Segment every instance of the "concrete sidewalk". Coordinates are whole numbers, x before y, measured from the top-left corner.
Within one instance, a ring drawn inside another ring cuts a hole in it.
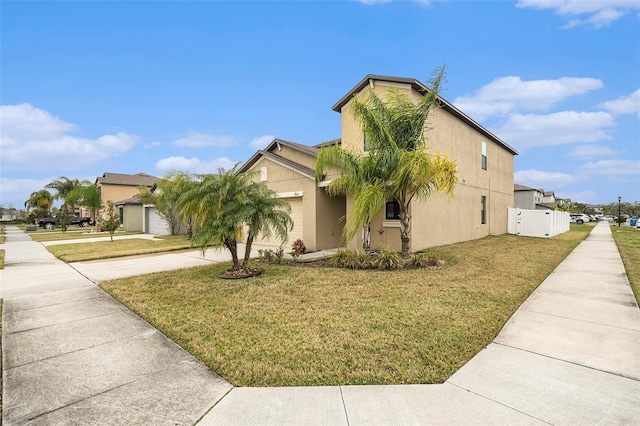
[[[640,312],[634,298],[608,224],[601,222],[515,313],[495,340],[442,385],[358,386],[269,388],[234,388],[102,291],[91,282],[112,277],[105,271],[114,270],[131,275],[169,266],[169,255],[67,265],[54,259],[43,247],[16,229],[8,229],[5,269],[0,272],[4,300],[3,329],[4,424],[68,424],[191,424],[198,422],[203,425],[364,425],[447,424],[637,424],[640,420]],[[186,254],[171,264],[182,267],[189,262]]]
[[[231,389],[231,385],[170,340],[109,296],[70,266],[56,259],[41,245],[14,227],[7,227],[5,269],[0,270],[0,295],[3,299],[2,353],[3,357],[3,420],[5,425],[26,424],[87,424],[104,425],[127,424],[152,425],[159,424],[192,425]]]

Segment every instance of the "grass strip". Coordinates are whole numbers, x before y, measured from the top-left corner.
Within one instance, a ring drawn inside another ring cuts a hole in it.
[[[221,264],[101,282],[100,286],[233,384],[241,386],[277,386],[442,383],[484,347],[492,341],[508,319],[529,295],[586,236],[593,226],[572,226],[571,231],[550,239],[527,238],[510,235],[493,236],[434,249],[447,263],[438,270],[358,271],[296,265],[259,265],[266,270],[261,276],[243,280],[224,280],[217,277],[229,264]]]
[[[0,269],[4,269],[5,251],[4,249],[0,249]]]
[[[151,240],[138,238],[108,241],[84,243],[64,244],[49,246],[47,248],[54,256],[66,262],[72,262],[94,260],[127,256],[172,251],[185,249],[191,247],[191,243],[183,235],[181,238],[177,238],[157,240]]]
[[[29,234],[34,241],[39,242],[59,241],[103,237],[109,237],[109,232],[96,232],[92,233],[84,227],[83,230],[61,232],[63,231],[39,231]],[[140,232],[119,232],[113,235],[116,236],[143,234]]]
[[[613,236],[621,256],[629,281],[637,302],[640,304],[640,230],[627,226],[611,226]]]

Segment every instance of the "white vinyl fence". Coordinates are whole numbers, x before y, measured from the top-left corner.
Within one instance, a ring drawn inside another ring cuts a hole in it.
[[[508,233],[523,236],[549,238],[563,233],[569,231],[570,227],[570,216],[568,212],[555,211],[549,210],[530,210],[515,208],[508,208]]]

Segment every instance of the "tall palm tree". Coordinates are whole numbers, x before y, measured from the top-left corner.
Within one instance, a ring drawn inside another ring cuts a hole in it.
[[[54,180],[44,187],[47,188],[56,190],[56,194],[54,195],[54,199],[62,199],[66,205],[67,203],[67,198],[70,193],[77,187],[81,185],[81,182],[77,179],[70,179],[62,175],[60,178]]]
[[[32,208],[36,209],[35,214],[39,216],[47,216],[50,210],[53,203],[53,197],[50,192],[45,189],[40,190],[32,192],[29,197],[27,201],[25,201],[24,205],[27,210]]]
[[[74,188],[67,196],[67,202],[72,205],[79,205],[87,207],[91,210],[92,219],[98,228],[97,214],[98,210],[102,208],[102,200],[100,188],[87,180],[79,181],[79,185]]]
[[[420,98],[416,100],[393,89],[388,90],[384,99],[377,96],[375,92],[369,91],[367,97],[359,96],[354,97],[351,103],[351,110],[354,116],[361,124],[368,146],[366,157],[371,157],[374,169],[376,194],[368,186],[357,187],[354,196],[354,206],[361,205],[359,209],[354,208],[352,224],[364,225],[371,220],[370,210],[380,210],[385,199],[393,197],[399,204],[400,233],[402,250],[401,255],[406,258],[409,254],[411,225],[410,204],[413,199],[425,199],[435,193],[446,193],[451,196],[457,183],[457,165],[445,156],[427,153],[425,133],[428,129],[429,112],[438,107],[438,93],[444,74],[444,67],[437,71],[428,84],[429,88]],[[380,194],[385,194],[381,202]]]
[[[385,183],[379,171],[380,159],[375,155],[362,156],[341,148],[337,143],[333,145],[326,145],[319,150],[316,160],[316,181],[322,180],[326,170],[335,169],[341,173],[340,177],[333,179],[327,188],[328,195],[347,195],[355,197],[353,212],[347,219],[343,232],[342,241],[346,243],[355,237],[358,231],[362,228],[363,236],[363,250],[370,252],[370,222],[376,214],[384,205],[386,198],[386,192]]]
[[[182,217],[193,217],[193,244],[199,246],[203,254],[208,247],[225,247],[232,255],[232,271],[247,270],[247,263],[252,242],[258,234],[271,235],[272,229],[281,241],[286,241],[287,233],[292,227],[292,222],[288,214],[286,201],[277,199],[274,192],[260,186],[252,181],[252,173],[237,173],[237,166],[227,171],[219,167],[219,174],[199,175],[201,181],[183,194],[178,201],[177,206]],[[241,265],[238,256],[238,244],[242,239],[243,226],[248,226],[247,244],[249,248]]]

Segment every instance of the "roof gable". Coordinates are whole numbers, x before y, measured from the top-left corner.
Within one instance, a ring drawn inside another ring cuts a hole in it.
[[[291,149],[309,156],[315,160],[319,148],[304,145],[276,138],[263,150],[259,150],[246,162],[241,166],[237,173],[242,173],[247,171],[262,158],[266,158],[283,166],[312,179],[315,179],[315,171],[297,162],[277,154],[279,145],[285,146]]]
[[[417,79],[409,78],[368,74],[335,104],[332,109],[337,112],[341,112],[342,108],[356,95],[366,88],[370,84],[375,81],[379,81],[405,84],[410,85],[412,89],[423,94],[430,89]],[[488,130],[465,114],[449,102],[440,96],[438,96],[438,102],[440,106],[460,120],[474,128],[482,134],[512,154],[517,155],[517,151]]]

